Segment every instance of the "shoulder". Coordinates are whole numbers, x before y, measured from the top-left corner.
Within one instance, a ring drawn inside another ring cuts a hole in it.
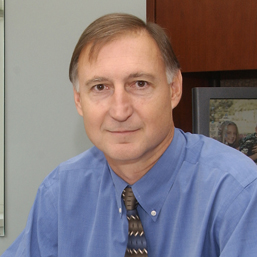
[[[257,141],[256,133],[251,134],[247,135],[244,139],[243,137],[241,144],[244,145],[249,143],[253,143],[253,142]]]
[[[102,165],[106,163],[106,160],[104,154],[98,149],[99,148],[93,147],[88,150],[60,164],[59,167],[60,170],[69,170],[88,169],[92,169],[97,168]]]
[[[248,135],[243,139],[248,140],[256,137],[256,133],[253,133]]]
[[[241,186],[245,187],[255,180],[256,180],[257,176],[257,167],[255,163],[248,157],[243,154],[239,151],[233,148],[221,143],[216,140],[201,135],[186,133],[184,133],[187,142],[186,145],[186,161],[197,165],[198,169],[203,170],[208,173],[212,173],[216,177],[219,173],[221,177],[226,176],[232,176]]]
[[[44,180],[40,186],[45,188],[52,187],[57,184],[62,183],[65,181],[71,183],[75,183],[81,179],[81,178],[85,179],[90,176],[99,177],[103,170],[107,166],[107,162],[104,155],[100,150],[94,147],[66,161],[57,166]]]

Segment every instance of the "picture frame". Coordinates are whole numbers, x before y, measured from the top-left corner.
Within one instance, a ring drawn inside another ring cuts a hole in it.
[[[202,134],[217,140],[240,151],[249,157],[257,164],[257,87],[200,87],[198,88],[193,88],[192,91],[193,129],[192,128],[193,133]]]
[[[252,101],[257,102],[257,87],[197,87],[192,89],[192,112],[193,117],[192,118],[193,124],[192,131],[193,133],[202,134],[206,136],[210,137],[210,128],[211,120],[210,118],[211,114],[210,105],[212,100],[239,100]]]

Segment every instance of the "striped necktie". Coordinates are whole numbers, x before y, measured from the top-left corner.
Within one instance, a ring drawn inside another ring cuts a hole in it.
[[[146,248],[146,239],[144,233],[143,227],[136,208],[137,208],[138,203],[131,188],[127,187],[128,188],[125,188],[122,195],[127,211],[127,217],[129,226],[128,241],[125,257],[132,256],[138,256],[147,257],[148,255]]]

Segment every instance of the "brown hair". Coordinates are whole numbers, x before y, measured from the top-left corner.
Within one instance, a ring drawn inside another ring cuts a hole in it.
[[[79,39],[72,56],[69,69],[69,77],[74,86],[77,87],[78,66],[78,62],[80,54],[83,48],[91,43],[91,47],[89,55],[90,60],[94,55],[98,53],[102,46],[107,43],[126,33],[131,32],[147,31],[151,37],[155,40],[160,50],[166,69],[168,83],[172,82],[172,77],[175,72],[180,69],[179,63],[173,51],[169,38],[161,27],[154,23],[146,23],[137,17],[132,15],[119,13],[114,13],[103,16],[99,18],[90,24],[84,31]]]

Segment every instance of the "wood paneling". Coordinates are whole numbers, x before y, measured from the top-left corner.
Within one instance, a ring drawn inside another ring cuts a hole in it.
[[[233,86],[233,80],[243,79],[236,85],[241,85],[245,83],[243,80],[249,81],[253,79],[257,80],[257,0],[195,0],[147,0],[147,20],[155,22],[165,29],[171,40],[174,51],[181,65],[183,74],[183,93],[181,101],[178,106],[174,109],[174,118],[175,126],[190,132],[192,131],[192,96],[191,92],[193,87],[197,87],[218,86],[225,81],[229,80]]]
[[[204,74],[200,73],[196,74],[190,73],[185,73],[187,74],[182,74],[183,76],[183,91],[181,100],[177,107],[174,109],[173,114],[174,122],[175,126],[187,132],[192,132],[192,88],[197,87],[208,87],[209,85],[209,81],[208,76],[210,76],[208,73]]]
[[[156,4],[156,0],[148,0],[146,1],[147,21],[154,22],[155,22],[155,18]]]
[[[257,0],[214,0],[167,0],[149,1],[149,9],[155,5],[155,11],[147,10],[148,14],[152,13],[151,20],[155,17],[155,22],[166,29],[171,38],[172,44],[175,52],[181,64],[182,71],[187,72],[230,70],[257,69]]]

